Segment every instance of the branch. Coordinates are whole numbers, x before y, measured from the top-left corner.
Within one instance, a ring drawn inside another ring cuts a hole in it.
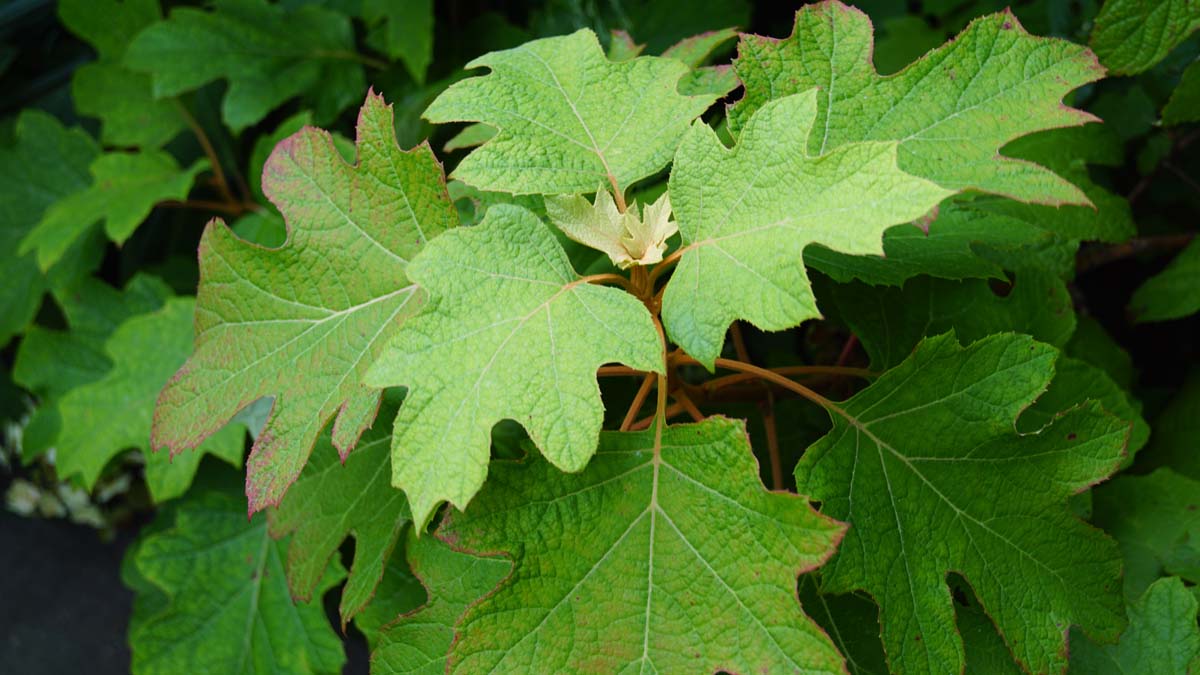
[[[217,179],[217,186],[220,193],[225,202],[231,204],[236,204],[237,202],[233,195],[217,154],[205,131],[188,109],[177,99],[173,99],[174,103],[185,122],[195,136],[202,150],[208,159],[215,178]]]
[[[1171,251],[1185,247],[1197,236],[1194,232],[1184,234],[1162,235],[1133,238],[1121,244],[1091,247],[1080,252],[1077,257],[1077,275],[1093,269],[1126,258],[1148,252],[1162,252]]]
[[[772,480],[772,490],[784,490],[782,463],[778,438],[775,411],[775,403],[774,396],[768,388],[767,399],[761,406],[764,428],[768,449]]]
[[[637,415],[644,403],[648,395],[650,390],[657,378],[657,373],[647,373],[644,378],[642,383],[635,395],[634,399],[625,416],[620,427],[620,431],[626,431],[631,430]]]

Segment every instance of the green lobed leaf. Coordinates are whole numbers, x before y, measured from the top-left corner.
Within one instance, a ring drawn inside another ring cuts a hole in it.
[[[1155,580],[1168,574],[1180,574],[1193,583],[1200,582],[1200,555],[1193,554],[1189,562],[1188,555],[1200,540],[1200,482],[1177,473],[1168,468],[1160,468],[1149,475],[1122,475],[1094,490],[1094,523],[1103,528],[1119,542],[1125,561],[1124,590],[1128,602],[1135,603]]]
[[[984,280],[949,281],[922,277],[912,278],[901,287],[876,288],[861,283],[833,284],[823,288],[821,296],[829,299],[830,307],[858,337],[876,370],[891,368],[908,358],[922,339],[953,330],[965,344],[995,333],[1016,332],[1027,334],[1052,345],[1061,346],[1069,340],[1075,328],[1075,317],[1070,296],[1065,284],[1044,272],[1029,270],[1018,274],[1006,295],[997,294]]]
[[[428,591],[428,600],[422,607],[401,617],[381,634],[377,646],[371,654],[371,672],[380,675],[441,675],[446,672],[447,656],[456,637],[455,626],[467,607],[495,588],[511,572],[511,564],[502,559],[481,556],[457,551],[435,537],[419,537],[410,530],[405,547],[411,569]]]
[[[373,429],[366,432],[344,463],[328,435],[322,436],[303,471],[277,509],[268,512],[272,536],[293,535],[288,551],[288,581],[295,597],[308,602],[324,575],[327,564],[348,536],[355,537],[354,559],[338,608],[344,624],[371,601],[401,532],[410,519],[403,493],[391,486],[388,424],[394,416],[394,407],[391,414],[382,415]]]
[[[635,297],[618,289],[596,286],[576,274],[548,226],[522,207],[501,204],[490,207],[480,225],[450,232],[435,240],[413,263],[408,274],[431,296],[428,310],[409,321],[391,341],[363,380],[373,387],[407,386],[409,391],[396,422],[393,446],[393,483],[406,491],[416,524],[423,527],[443,500],[464,509],[487,477],[491,429],[500,419],[513,419],[525,427],[534,443],[553,464],[564,471],[581,471],[595,451],[604,411],[595,377],[598,366],[614,361],[644,371],[664,371],[663,349],[648,311]]]
[[[101,155],[89,167],[93,182],[86,190],[69,195],[48,208],[41,220],[21,242],[19,253],[23,255],[36,249],[38,265],[45,271],[61,259],[76,240],[85,235],[90,227],[102,219],[105,223],[104,230],[110,240],[120,245],[143,223],[158,201],[185,199],[190,190],[197,174],[209,168],[208,160],[200,159],[186,169],[181,169],[174,158],[164,151],[150,150],[136,153],[112,153]]]
[[[372,653],[381,644],[383,632],[397,622],[402,615],[414,612],[427,602],[426,588],[414,575],[407,560],[407,548],[402,542],[389,557],[382,576],[369,603],[353,619],[354,626],[363,634]],[[435,541],[427,536],[424,541]]]
[[[463,549],[506,552],[515,562],[512,575],[500,588],[469,608],[459,625],[447,672],[656,672],[660,673],[741,672],[843,672],[843,661],[825,633],[802,612],[796,596],[796,574],[822,564],[843,534],[842,525],[817,515],[804,499],[792,494],[769,492],[762,487],[742,422],[711,417],[702,423],[641,432],[604,432],[600,449],[582,474],[564,474],[541,458],[496,463],[489,481],[468,511],[451,513],[437,534]]]
[[[851,675],[885,675],[889,672],[879,635],[876,607],[865,594],[852,594],[836,595],[819,593],[819,570],[801,576],[799,584],[799,599],[806,612],[826,631],[845,660],[847,669]]]
[[[955,582],[954,589],[969,598],[970,603],[964,606],[961,601],[955,604],[955,618],[963,643],[967,667],[965,672],[975,675],[1023,675],[1025,671],[1014,662],[1012,654],[984,609],[965,584]]]
[[[351,23],[345,15],[312,4],[289,10],[262,0],[216,0],[211,10],[184,7],[172,9],[168,19],[144,29],[130,44],[123,63],[133,70],[150,74],[156,98],[178,95],[222,78],[230,84],[222,102],[222,120],[236,132],[254,124],[289,99],[305,94],[312,102],[318,121],[329,120],[355,101],[366,87],[363,71],[356,54]]]
[[[1178,84],[1173,91],[1162,112],[1162,119],[1165,124],[1170,126],[1193,122],[1200,122],[1200,60],[1194,62],[1184,71]]]
[[[891,227],[883,234],[883,255],[852,255],[835,251],[820,245],[814,245],[805,251],[805,260],[808,265],[842,283],[857,280],[879,285],[900,286],[917,276],[926,275],[946,279],[1003,278],[1003,265],[984,252],[995,249],[1014,249],[1024,252],[1053,250],[1060,240],[1053,234],[1036,226],[1012,218],[990,217],[973,209],[972,202],[949,200],[939,206],[936,218],[929,225],[908,224]],[[1073,257],[1068,257],[1070,266],[1074,263]]]
[[[205,672],[231,674],[284,673],[301,675],[340,672],[345,659],[341,641],[328,623],[320,602],[297,604],[290,598],[282,564],[287,541],[275,541],[269,536],[263,515],[248,521],[240,496],[218,493],[200,493],[179,504],[172,526],[148,534],[131,552],[132,576],[140,593],[147,591],[160,597],[136,611],[129,632],[133,672],[137,675],[172,675],[185,672]],[[324,578],[317,591],[322,594],[340,581],[343,571],[337,565]]]
[[[72,96],[78,113],[101,119],[101,138],[107,145],[155,148],[167,143],[186,126],[184,114],[175,100],[154,98],[149,75],[128,70],[122,63],[129,43],[140,31],[162,18],[158,0],[131,0],[124,2],[109,0],[62,0],[58,6],[59,18],[68,29],[95,47],[99,55],[99,62],[83,64],[72,75]]]
[[[99,154],[97,143],[81,129],[65,127],[51,115],[34,109],[26,109],[17,118],[15,129],[16,143],[11,147],[0,147],[0,221],[6,224],[0,228],[0,260],[3,264],[5,281],[0,287],[0,345],[6,344],[15,335],[25,330],[37,311],[46,290],[67,285],[82,277],[99,262],[100,250],[91,237],[81,238],[49,273],[42,272],[33,254],[17,254],[20,243],[37,224],[46,209],[65,197],[85,190],[89,184],[88,166]]]
[[[833,431],[807,451],[796,468],[797,490],[821,501],[823,514],[848,521],[850,529],[837,554],[822,571],[823,591],[837,593],[864,589],[879,603],[883,642],[894,672],[963,672],[965,650],[955,629],[953,604],[945,575],[954,570],[968,581],[1020,664],[1033,672],[1060,671],[1066,664],[1066,630],[1075,624],[1102,641],[1114,639],[1123,625],[1119,587],[1120,561],[1115,542],[1070,515],[1066,499],[1113,472],[1122,458],[1129,427],[1092,404],[1069,410],[1037,434],[1018,435],[1012,426],[1019,413],[1037,398],[1052,379],[1056,350],[1022,335],[993,335],[964,348],[951,333],[923,341],[911,357],[856,396],[832,408]]]
[[[1191,34],[1200,28],[1200,4],[1192,0],[1106,0],[1095,22],[1095,27],[1090,38],[1090,45],[1106,68],[1117,75],[1133,75],[1150,69]]]
[[[1200,295],[1197,291],[1200,286],[1200,237],[1196,237],[1170,262],[1164,270],[1144,282],[1134,293],[1130,301],[1130,308],[1135,322],[1165,321],[1185,317],[1200,311]]]
[[[884,257],[851,256],[816,246],[807,254],[812,266],[842,282],[856,279],[874,284],[899,285],[920,274],[950,279],[1001,277],[1000,269],[1039,267],[1066,280],[1074,277],[1079,240],[1124,241],[1136,231],[1127,202],[1090,181],[1087,164],[1119,165],[1124,158],[1118,141],[1100,125],[1093,124],[1029,134],[1005,146],[1006,155],[1039,163],[1056,171],[1082,190],[1093,204],[1088,206],[1050,206],[1023,203],[988,195],[973,195],[950,200],[940,205],[933,223],[895,227],[884,234]]]
[[[131,279],[121,291],[93,278],[86,278],[68,287],[56,290],[53,295],[67,322],[68,330],[57,330],[36,326],[31,327],[22,338],[12,369],[12,379],[41,400],[23,431],[21,447],[23,460],[28,461],[50,448],[58,437],[61,429],[61,414],[57,405],[61,397],[74,389],[102,378],[113,366],[104,345],[116,328],[130,318],[159,309],[171,293],[170,289],[155,277],[139,273]]]
[[[1127,468],[1132,462],[1135,454],[1144,447],[1150,436],[1150,427],[1141,415],[1141,404],[1118,385],[1104,370],[1080,360],[1064,356],[1057,361],[1054,378],[1048,388],[1039,399],[1022,413],[1017,425],[1017,430],[1023,433],[1032,433],[1052,423],[1055,417],[1065,411],[1090,401],[1098,402],[1105,411],[1130,425],[1130,433],[1126,448],[1126,456],[1120,468]]]
[[[881,235],[887,227],[919,218],[950,193],[927,181],[903,173],[896,165],[897,144],[884,142],[849,144],[816,158],[806,152],[808,134],[816,117],[818,92],[814,90],[768,103],[748,122],[735,147],[727,150],[710,126],[698,121],[681,143],[670,180],[671,201],[682,238],[682,256],[663,297],[662,321],[671,339],[710,369],[722,346],[726,329],[735,319],[744,319],[764,330],[781,330],[820,316],[802,263],[803,249],[814,242],[852,254],[882,254]]]
[[[898,141],[900,168],[956,191],[971,189],[1044,204],[1087,203],[1084,193],[1040,165],[1001,156],[999,149],[1014,138],[1044,129],[1082,124],[1095,118],[1060,103],[1068,92],[1104,75],[1093,55],[1084,48],[1062,40],[1029,36],[1010,11],[976,19],[957,37],[895,75],[880,77],[871,62],[873,42],[871,23],[864,13],[833,0],[801,8],[791,37],[781,40],[743,34],[734,68],[745,86],[746,96],[729,110],[730,125],[736,132],[746,126],[754,112],[770,101],[816,87],[821,89],[817,122],[807,141],[810,154],[821,155],[844,144],[859,141]]]
[[[417,84],[424,84],[427,69],[432,59],[433,43],[434,9],[432,0],[363,0],[363,16],[374,28],[368,40],[378,43],[391,59],[399,59]]]
[[[367,98],[358,121],[358,164],[346,164],[328,133],[306,127],[279,145],[265,167],[264,191],[283,213],[289,227],[287,243],[272,250],[243,242],[218,220],[209,224],[200,243],[201,282],[197,300],[195,353],[161,393],[155,415],[153,447],[168,446],[174,452],[195,446],[247,405],[264,396],[275,397],[271,415],[262,434],[257,438],[248,464],[247,491],[252,512],[279,501],[301,471],[322,428],[335,416],[332,440],[344,457],[374,418],[381,392],[359,384],[361,377],[388,340],[421,302],[422,295],[407,276],[408,263],[426,241],[455,224],[455,211],[447,195],[441,168],[427,144],[406,152],[395,145],[390,108],[374,93]]]
[[[681,95],[675,87],[690,69],[678,60],[659,57],[640,57],[616,63],[607,59],[594,33],[582,29],[570,35],[532,41],[513,49],[490,53],[469,62],[467,68],[490,67],[491,73],[457,82],[440,95],[425,112],[425,118],[435,123],[481,122],[498,129],[497,135],[462,160],[452,176],[480,189],[526,194],[589,193],[602,183],[621,190],[667,166],[689,124],[716,100],[717,94]]]
[[[105,351],[114,366],[101,378],[73,389],[59,399],[58,406],[62,419],[61,431],[56,443],[56,468],[61,477],[80,476],[85,488],[91,489],[110,460],[127,448],[139,448],[147,458],[146,481],[152,496],[157,503],[182,495],[190,485],[203,453],[210,453],[240,468],[243,456],[245,431],[241,425],[230,425],[201,445],[197,451],[171,457],[165,452],[151,453],[147,447],[155,399],[162,386],[187,357],[192,346],[194,301],[190,298],[174,298],[167,301],[161,310],[128,319],[114,330],[105,343]]]
[[[1068,673],[1094,675],[1123,675],[1127,673],[1152,673],[1156,675],[1191,675],[1200,665],[1200,631],[1197,627],[1197,600],[1177,577],[1157,580],[1137,602],[1128,607],[1129,626],[1116,645],[1098,645],[1073,634],[1071,667]]]

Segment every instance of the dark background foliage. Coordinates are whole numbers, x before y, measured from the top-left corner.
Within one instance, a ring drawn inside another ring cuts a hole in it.
[[[1167,322],[1135,323],[1128,308],[1133,291],[1168,264],[1200,220],[1200,134],[1194,124],[1165,129],[1156,119],[1182,72],[1200,51],[1194,36],[1157,66],[1136,77],[1111,78],[1077,91],[1072,103],[1107,120],[1103,133],[1117,135],[1124,162],[1090,169],[1094,180],[1130,201],[1139,238],[1124,244],[1085,244],[1079,254],[1079,273],[1069,287],[1078,312],[1094,318],[1130,356],[1136,377],[1133,389],[1151,421],[1200,361],[1200,315]],[[0,670],[24,673],[125,672],[130,659],[124,640],[132,596],[118,581],[122,551],[154,513],[143,488],[136,485],[107,501],[95,500],[99,521],[80,525],[64,519],[35,520],[0,512]],[[437,150],[461,127],[433,129],[419,115],[438,92],[461,74],[463,64],[481,53],[587,25],[606,37],[612,29],[626,30],[654,54],[683,37],[732,24],[771,37],[788,35],[798,2],[564,0],[518,1],[449,0],[435,2],[433,57],[423,84],[396,63],[366,71],[368,82],[396,107],[398,137],[405,148],[428,136]],[[50,0],[10,0],[0,10],[0,145],[12,145],[16,115],[26,108],[44,109],[68,125],[79,124],[97,136],[96,120],[76,115],[69,84],[76,68],[95,59],[94,49],[64,28]],[[106,245],[96,276],[117,287],[143,269],[158,274],[180,294],[193,294],[197,281],[195,249],[208,214],[201,209],[158,208],[123,246]],[[882,73],[892,72],[954,35],[973,18],[1010,4],[999,0],[865,0],[857,4],[873,18],[877,33],[876,63]],[[243,199],[253,199],[247,167],[259,141],[304,107],[302,100],[291,100],[236,135],[221,122],[220,105],[227,84],[219,80],[186,95],[185,103],[211,140],[222,165]],[[1100,3],[1090,0],[1015,1],[1012,8],[1030,32],[1086,42]],[[784,348],[831,361],[846,338],[838,327],[815,325],[788,339],[751,332],[748,338],[751,353],[765,356]],[[4,443],[13,444],[21,421],[35,401],[10,379],[20,341],[18,337],[0,348],[0,417],[10,429]],[[52,491],[56,479],[47,466],[8,464],[0,473],[0,492],[19,479]],[[184,164],[204,155],[195,135],[181,132],[166,148]],[[348,671],[366,672],[365,643],[351,628]],[[66,320],[47,297],[34,319],[39,326],[62,327]],[[321,125],[352,138],[356,105]],[[220,199],[216,186],[203,178],[191,195],[196,201]],[[313,1],[339,11],[352,11],[354,0]],[[358,44],[368,43],[367,29],[356,22]],[[460,153],[440,153],[450,169]],[[207,460],[204,471],[226,471]],[[302,0],[283,0],[284,5],[307,4]],[[850,361],[865,361],[859,352]]]

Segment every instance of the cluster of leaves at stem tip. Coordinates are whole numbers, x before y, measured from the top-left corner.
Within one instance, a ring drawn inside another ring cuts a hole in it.
[[[582,30],[487,53],[432,89],[424,120],[464,126],[446,148],[466,152],[448,177],[427,141],[402,150],[392,105],[370,90],[350,141],[307,124],[333,119],[368,87],[349,19],[331,9],[224,0],[207,9],[177,8],[164,21],[155,2],[63,3],[62,19],[100,54],[75,79],[77,107],[101,119],[104,144],[139,150],[113,153],[42,114],[23,115],[2,169],[60,189],[22,207],[40,213],[17,242],[27,276],[56,294],[71,332],[27,331],[13,378],[49,402],[30,423],[33,454],[55,446],[58,471],[92,487],[121,448],[145,449],[149,492],[161,502],[187,493],[203,450],[240,467],[246,428],[254,437],[241,496],[197,486],[135,545],[123,574],[139,596],[130,635],[136,673],[174,672],[199,663],[216,672],[335,672],[344,659],[319,599],[341,584],[340,617],[368,635],[374,672],[946,673],[965,672],[1189,672],[1200,667],[1197,601],[1200,477],[1193,469],[1116,478],[1150,438],[1128,378],[1092,350],[1067,288],[1081,241],[1122,242],[1135,232],[1127,204],[1088,176],[1097,118],[1063,102],[1110,71],[1129,74],[1149,69],[1200,26],[1195,2],[1106,2],[1088,46],[1029,34],[1011,11],[985,15],[891,76],[876,71],[874,26],[863,12],[833,0],[802,7],[783,40],[718,29],[647,53],[625,33]],[[231,227],[215,218],[200,237],[198,294],[179,298],[156,277],[136,275],[121,292],[94,281],[57,283],[99,233],[122,244],[158,203],[184,204],[198,175],[211,170],[223,199],[211,209],[244,217]],[[239,198],[181,96],[216,79],[228,80],[220,106],[224,124],[239,132],[298,95],[308,108],[255,151],[253,183]],[[423,85],[431,47],[410,48],[404,27],[432,21],[432,9],[363,1],[371,43]],[[746,339],[820,322],[854,335],[840,358],[801,363],[750,351]],[[1200,309],[1185,289],[1198,275],[1195,243],[1132,300],[1141,321],[1174,318]],[[208,157],[183,168],[162,146],[190,126]],[[1185,76],[1163,122],[1194,123],[1197,77]],[[38,368],[63,350],[83,355],[64,383]],[[35,157],[53,157],[67,178],[37,176]],[[126,36],[95,29],[104,11],[120,17]],[[802,432],[781,438],[782,415],[795,415]],[[96,93],[107,86],[129,93],[126,107]],[[254,236],[282,216],[286,237]],[[356,540],[348,571],[337,554],[348,536]],[[1138,508],[1163,531],[1141,532]],[[733,63],[711,65],[736,42]],[[845,364],[856,348],[870,363]]]

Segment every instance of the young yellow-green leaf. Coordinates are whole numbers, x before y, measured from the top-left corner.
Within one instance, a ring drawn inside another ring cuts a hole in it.
[[[308,94],[320,121],[329,120],[360,96],[367,85],[355,50],[352,26],[345,15],[311,4],[290,10],[261,0],[218,0],[212,10],[184,7],[173,9],[168,19],[144,29],[129,45],[124,62],[131,70],[151,74],[154,94],[158,98],[178,95],[222,78],[230,83],[222,104],[222,118],[236,132],[259,121],[280,104],[302,94]]]
[[[993,335],[963,349],[951,333],[923,341],[912,356],[854,397],[830,410],[834,425],[829,435],[808,449],[796,469],[798,491],[822,502],[822,513],[849,522],[850,528],[835,557],[822,571],[823,591],[836,593],[864,589],[879,603],[883,642],[895,673],[952,673],[964,670],[964,650],[954,624],[954,609],[945,575],[953,570],[966,578],[1019,662],[1032,672],[1059,672],[1066,663],[1066,631],[1075,624],[1097,639],[1113,640],[1121,629],[1120,558],[1115,542],[1069,514],[1067,498],[1109,475],[1121,461],[1129,427],[1093,404],[1069,410],[1037,434],[1017,435],[1013,421],[1051,382],[1056,349],[1014,334]]]
[[[59,399],[71,390],[101,379],[113,366],[105,348],[105,343],[117,327],[132,317],[158,310],[171,294],[169,287],[155,277],[138,274],[120,291],[98,280],[89,278],[53,293],[56,303],[66,319],[70,330],[56,330],[38,326],[30,327],[21,341],[12,370],[13,381],[39,397],[39,404],[22,431],[21,456],[27,461],[49,449],[60,434],[61,416],[58,406]]]
[[[151,150],[135,153],[113,153],[102,155],[91,163],[92,184],[85,190],[66,197],[49,208],[34,229],[22,241],[18,252],[23,255],[36,249],[38,265],[46,271],[61,259],[75,242],[96,222],[104,219],[104,229],[109,239],[119,244],[123,243],[147,217],[157,202],[171,199],[180,200],[187,196],[198,173],[208,168],[208,160],[198,160],[188,169],[181,169],[173,157],[164,151]]]
[[[1107,0],[1095,20],[1095,27],[1090,38],[1090,45],[1106,68],[1118,75],[1133,75],[1151,68],[1200,27],[1200,3],[1195,0]]]
[[[1086,203],[1086,197],[1074,186],[1041,166],[1001,156],[999,149],[1012,139],[1043,129],[1082,124],[1094,117],[1061,104],[1066,93],[1103,76],[1103,70],[1087,49],[1063,40],[1038,38],[1028,34],[1009,11],[976,19],[957,37],[891,77],[879,76],[871,61],[873,42],[871,22],[864,13],[833,0],[801,8],[791,37],[781,40],[743,34],[734,67],[745,86],[746,96],[729,111],[731,128],[743,129],[754,112],[772,100],[819,86],[819,116],[807,142],[810,154],[819,155],[850,142],[873,140],[900,142],[900,168],[956,191],[972,189],[1045,204]]]
[[[1156,580],[1139,600],[1128,607],[1129,626],[1116,645],[1098,645],[1073,633],[1070,675],[1124,675],[1136,673],[1159,675],[1193,675],[1200,666],[1200,631],[1197,627],[1197,600],[1177,577]]]
[[[495,588],[510,573],[512,566],[508,561],[493,557],[484,557],[456,551],[435,537],[419,537],[410,531],[406,544],[407,558],[413,572],[427,588],[428,600],[421,608],[400,618],[396,623],[382,633],[377,648],[371,653],[371,672],[380,675],[443,675],[446,671],[447,656],[455,637],[455,626],[467,607]]]
[[[17,255],[20,242],[36,225],[47,208],[68,196],[85,190],[89,184],[88,166],[100,152],[96,142],[79,128],[65,128],[54,116],[28,108],[17,119],[15,130],[16,142],[12,147],[0,147],[0,223],[0,262],[3,266],[5,283],[0,285],[0,346],[25,329],[41,305],[43,293],[50,288],[68,285],[84,275],[97,263],[101,252],[89,238],[80,240],[63,259],[46,274],[39,268],[34,254]]]
[[[329,624],[320,601],[297,604],[290,597],[282,563],[287,542],[271,539],[263,515],[248,521],[242,499],[233,494],[205,493],[188,498],[178,506],[172,526],[150,533],[131,550],[130,561],[141,593],[161,594],[157,606],[139,607],[130,626],[129,641],[132,652],[132,672],[138,675],[176,675],[180,673],[218,673],[231,675],[282,674],[304,675],[341,672],[344,656],[341,641]],[[344,572],[339,565],[332,568],[319,585],[318,597],[338,583]]]
[[[59,17],[68,29],[95,47],[99,55],[99,62],[83,64],[72,75],[72,96],[77,110],[84,115],[98,117],[101,121],[101,139],[108,145],[156,148],[170,140],[185,127],[185,120],[178,103],[170,99],[156,99],[153,94],[149,75],[128,70],[122,63],[129,43],[140,31],[162,18],[158,0],[130,0],[123,2],[112,0],[62,0],[58,6]]]
[[[622,269],[638,265],[649,265],[660,262],[667,247],[667,240],[678,231],[677,223],[670,219],[671,209],[668,196],[665,192],[653,203],[642,208],[635,202],[622,213],[617,207],[611,194],[601,186],[592,203],[581,195],[564,195],[547,198],[545,202],[546,212],[552,223],[572,240],[606,254],[614,265]]]
[[[451,175],[477,188],[523,194],[589,193],[599,185],[617,184],[619,190],[666,167],[689,124],[716,100],[717,94],[681,95],[676,87],[689,68],[678,60],[659,57],[640,57],[616,63],[607,59],[594,33],[582,29],[571,35],[532,41],[513,49],[486,54],[467,64],[467,68],[490,67],[491,73],[457,82],[439,96],[424,114],[433,123],[465,121],[485,123],[500,130],[495,137],[466,157]]]
[[[1093,522],[1118,540],[1125,560],[1124,588],[1127,600],[1134,603],[1156,579],[1165,574],[1188,575],[1191,582],[1200,582],[1200,578],[1187,574],[1189,568],[1200,571],[1200,559],[1187,560],[1186,552],[1200,541],[1200,482],[1179,474],[1168,468],[1161,468],[1148,475],[1122,475],[1094,490]]]
[[[392,407],[392,414],[381,415],[375,426],[366,433],[343,464],[328,435],[323,435],[303,471],[278,508],[269,512],[270,530],[275,537],[293,534],[288,551],[288,579],[293,595],[308,602],[324,574],[328,562],[349,535],[355,538],[354,559],[339,607],[343,625],[370,602],[401,532],[410,519],[404,493],[392,487],[389,456],[390,422],[395,415]]]
[[[1134,293],[1130,301],[1130,309],[1136,322],[1163,321],[1185,317],[1200,310],[1200,237],[1197,237],[1172,260],[1164,270],[1144,282]]]
[[[161,310],[129,319],[115,330],[105,344],[105,351],[114,366],[104,377],[71,390],[59,400],[58,406],[62,419],[62,429],[56,444],[56,468],[62,477],[79,476],[90,491],[109,460],[127,448],[139,448],[147,458],[146,480],[154,501],[162,501],[182,495],[188,487],[204,452],[211,453],[240,468],[243,458],[245,430],[240,424],[230,425],[201,445],[197,451],[171,457],[165,452],[149,453],[148,444],[155,399],[164,384],[186,359],[192,346],[194,302],[189,298],[170,299]]]
[[[527,673],[531,672],[658,673],[844,673],[843,660],[826,635],[803,611],[796,597],[796,574],[819,566],[830,555],[844,531],[840,523],[817,515],[804,499],[793,494],[768,492],[762,485],[743,422],[717,417],[698,424],[668,427],[660,432],[605,432],[595,458],[581,474],[564,474],[540,458],[495,464],[491,478],[468,511],[451,513],[438,535],[467,550],[503,551],[514,559],[514,571],[501,587],[466,611],[451,653],[449,673]]]
[[[669,336],[692,356],[711,367],[722,346],[726,329],[735,319],[744,319],[765,330],[782,330],[819,316],[802,260],[803,248],[815,242],[850,254],[882,254],[881,237],[887,227],[917,219],[951,193],[928,181],[905,174],[896,166],[896,142],[855,143],[842,146],[820,157],[809,157],[807,140],[818,110],[816,89],[768,103],[748,123],[734,148],[727,149],[708,125],[697,121],[681,143],[670,180],[670,197],[683,241],[682,257],[663,297],[663,320]]]
[[[621,290],[590,284],[576,274],[548,226],[524,208],[503,204],[490,207],[480,225],[450,232],[432,242],[410,266],[409,276],[430,295],[428,310],[408,321],[384,350],[363,381],[376,387],[407,386],[409,391],[396,422],[392,461],[394,484],[406,490],[416,525],[423,527],[443,500],[464,509],[487,476],[491,429],[500,419],[513,419],[522,424],[543,454],[562,471],[580,471],[593,455],[604,416],[596,376],[598,366],[614,361],[644,371],[663,371],[663,349],[649,313],[637,299]]]
[[[427,69],[432,58],[434,17],[433,0],[363,0],[362,11],[365,21],[374,28],[368,38],[372,44],[379,44],[384,52],[392,59],[399,59],[417,84],[424,84]]]
[[[1162,119],[1165,125],[1177,125],[1189,122],[1200,122],[1200,60],[1192,63],[1183,73],[1179,82],[1176,86],[1162,112]]]
[[[395,145],[391,111],[379,96],[369,95],[358,121],[358,164],[346,164],[327,133],[307,127],[280,144],[265,166],[264,192],[281,210],[289,226],[288,241],[279,249],[267,249],[242,241],[218,220],[208,225],[200,244],[201,281],[197,302],[196,352],[162,392],[155,415],[153,447],[169,446],[174,452],[195,446],[249,404],[263,396],[275,397],[271,415],[256,443],[248,466],[247,491],[252,511],[277,503],[302,469],[321,430],[336,415],[332,441],[344,456],[375,417],[380,392],[361,385],[359,380],[389,338],[420,303],[420,293],[407,277],[408,262],[427,240],[455,224],[456,214],[446,192],[441,167],[426,144],[405,153]]]

